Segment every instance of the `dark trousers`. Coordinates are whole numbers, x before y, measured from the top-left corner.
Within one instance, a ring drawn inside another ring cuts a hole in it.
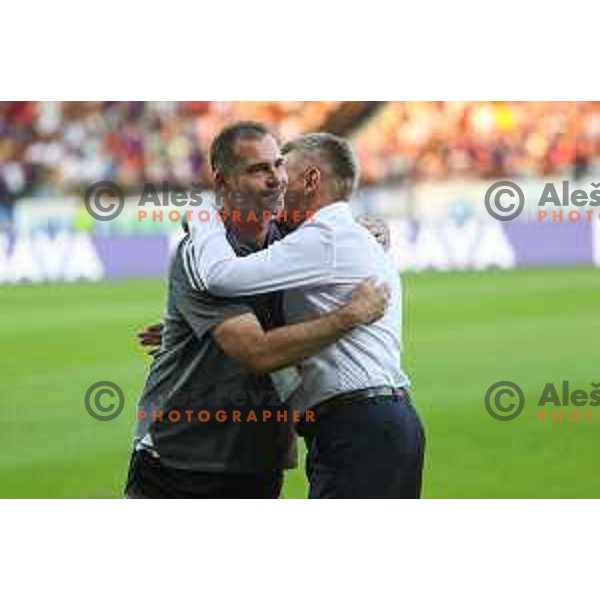
[[[385,397],[355,402],[329,409],[326,402],[315,410],[315,423],[302,423],[301,432],[307,444],[306,472],[309,483],[309,498],[420,498],[425,441],[424,429],[407,394],[404,399]]]
[[[208,499],[212,498],[223,499],[241,499],[276,498],[280,496],[283,480],[283,471],[263,473],[240,473],[218,472],[213,473],[182,470],[166,467],[147,452],[141,451],[132,454],[125,493],[127,498],[135,499],[186,498]]]

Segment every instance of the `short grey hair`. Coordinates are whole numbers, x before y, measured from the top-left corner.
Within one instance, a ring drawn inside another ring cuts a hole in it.
[[[281,151],[284,155],[295,150],[308,159],[320,164],[325,163],[329,169],[334,189],[331,190],[336,200],[347,199],[353,194],[357,186],[359,175],[358,161],[350,143],[342,138],[330,133],[309,133],[298,137],[284,144]]]

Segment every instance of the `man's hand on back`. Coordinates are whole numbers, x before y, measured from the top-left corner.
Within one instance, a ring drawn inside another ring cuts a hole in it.
[[[389,250],[391,242],[390,230],[386,222],[379,217],[364,215],[357,219],[357,222],[367,229],[375,238],[378,243],[383,247],[386,252]]]
[[[351,300],[345,307],[341,309],[349,321],[350,326],[364,325],[369,324],[379,319],[384,315],[388,305],[390,297],[390,290],[388,284],[377,285],[372,277],[365,280],[354,289]]]
[[[148,354],[152,355],[157,352],[162,342],[162,334],[164,327],[164,323],[159,323],[148,326],[137,334],[138,342],[143,348],[148,350]]]

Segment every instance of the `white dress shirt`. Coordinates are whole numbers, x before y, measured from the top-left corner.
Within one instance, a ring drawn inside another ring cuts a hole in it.
[[[266,249],[244,257],[237,257],[227,241],[223,224],[215,217],[204,223],[194,222],[189,225],[194,248],[194,269],[207,290],[215,295],[230,296],[254,295],[284,290],[284,309],[287,323],[291,324],[313,318],[340,307],[348,302],[355,287],[367,277],[374,276],[378,283],[387,283],[391,290],[390,304],[383,318],[367,326],[356,327],[317,355],[300,364],[301,389],[293,395],[292,405],[304,410],[340,393],[378,386],[408,387],[409,382],[400,365],[402,316],[401,287],[397,271],[383,249],[366,229],[356,222],[346,201],[338,201],[317,211],[312,219],[304,223],[282,240],[274,243]]]

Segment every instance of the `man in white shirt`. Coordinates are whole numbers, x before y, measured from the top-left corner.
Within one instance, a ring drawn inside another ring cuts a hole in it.
[[[293,233],[264,250],[242,258],[237,257],[226,240],[224,228],[217,218],[208,224],[192,222],[191,232],[198,273],[206,290],[212,294],[229,297],[259,294],[285,290],[284,307],[287,323],[293,323],[322,314],[344,304],[357,284],[369,276],[389,286],[391,298],[383,318],[367,326],[358,327],[318,354],[300,364],[301,386],[289,401],[297,408],[314,410],[315,423],[303,423],[300,432],[308,443],[307,472],[311,498],[333,497],[414,498],[420,495],[424,447],[423,429],[408,396],[408,380],[400,366],[401,344],[401,288],[396,270],[380,245],[353,217],[348,202],[357,184],[358,170],[354,153],[346,141],[330,134],[318,133],[303,136],[283,146],[289,180],[288,189],[300,193],[307,200],[302,212],[308,217]]]

